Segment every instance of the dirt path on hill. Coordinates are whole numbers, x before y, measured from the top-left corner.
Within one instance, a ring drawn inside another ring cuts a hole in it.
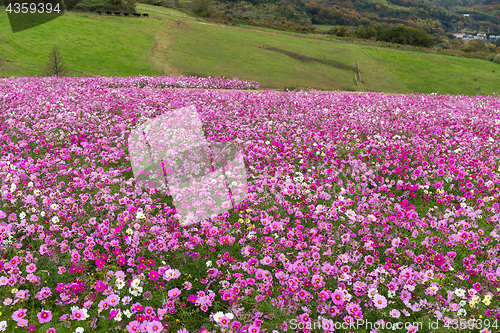
[[[148,62],[163,74],[169,75],[179,76],[183,74],[177,70],[169,64],[168,60],[169,56],[168,51],[173,44],[174,40],[173,35],[171,32],[172,29],[175,25],[173,20],[166,19],[162,27],[155,37],[151,48],[148,57]]]

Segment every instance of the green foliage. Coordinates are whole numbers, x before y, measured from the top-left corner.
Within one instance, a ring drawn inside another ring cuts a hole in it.
[[[110,11],[131,12],[135,12],[136,0],[81,0],[75,8],[76,9],[86,11],[94,12],[99,10],[104,11]]]
[[[465,52],[487,52],[488,50],[484,41],[477,41],[473,40],[475,41],[471,41],[466,45],[467,51]]]
[[[65,64],[64,60],[61,54],[55,46],[51,51],[45,66],[45,74],[48,76],[62,76],[66,74],[67,72],[67,68]]]
[[[496,46],[499,47],[500,47],[500,38],[497,38],[496,42],[495,43]]]
[[[362,27],[357,29],[355,33],[355,34],[357,38],[366,39],[377,38],[377,30],[372,26],[364,28],[365,27]]]
[[[423,47],[428,48],[433,47],[436,43],[433,37],[425,32],[425,30],[421,28],[415,28],[404,26],[388,27],[381,25],[377,25],[369,27],[361,27],[357,29],[355,33],[357,38],[366,39],[374,38],[378,41]]]
[[[194,0],[193,2],[192,9],[193,13],[197,16],[202,17],[209,17],[213,10],[214,1],[212,0]]]
[[[494,54],[490,54],[492,55],[488,55],[486,58],[486,60],[491,61],[492,61],[495,56]]]
[[[345,26],[334,26],[326,33],[329,34],[335,35],[341,37],[345,37],[349,38],[353,37],[353,34],[351,30],[350,30]]]
[[[494,56],[492,60],[494,62],[498,64],[500,64],[500,54],[498,54]]]
[[[291,86],[285,86],[282,91],[294,91],[299,90],[297,86],[298,85],[293,85]]]
[[[433,37],[427,33],[421,28],[415,28],[404,26],[391,27],[387,28],[380,25],[375,26],[377,33],[377,40],[382,41],[406,45],[418,46],[428,48],[433,47],[436,43]]]

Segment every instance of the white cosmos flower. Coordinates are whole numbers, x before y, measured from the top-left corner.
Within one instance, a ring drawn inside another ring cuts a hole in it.
[[[210,260],[206,262],[207,267],[211,267],[212,265],[212,260],[211,262]]]
[[[221,317],[225,315],[224,314],[223,312],[218,312],[213,315],[214,320],[218,323]]]
[[[26,213],[25,212],[21,212],[19,216],[22,220],[23,219],[26,217]]]
[[[460,288],[457,288],[454,293],[459,297],[461,297],[461,298],[465,296],[465,290]]]
[[[51,205],[51,207],[53,210],[57,210],[58,209],[58,205],[54,203],[54,204]]]
[[[129,293],[133,295],[134,296],[140,296],[142,294],[143,288],[144,287],[137,287],[135,288],[129,288]]]
[[[133,280],[131,284],[132,289],[133,288],[137,288],[138,287],[140,283],[140,279],[137,279],[137,278]]]
[[[121,290],[125,285],[126,285],[124,281],[120,279],[117,279],[115,283],[116,287]]]
[[[56,216],[55,215],[52,219],[53,224],[54,223],[58,223],[59,222],[59,218]]]

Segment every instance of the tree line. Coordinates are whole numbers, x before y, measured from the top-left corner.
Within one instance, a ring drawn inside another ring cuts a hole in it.
[[[433,36],[427,33],[424,29],[405,26],[388,27],[380,25],[374,25],[369,27],[360,27],[355,32],[355,37],[363,39],[372,39],[379,41],[407,45],[429,48],[433,47],[436,43]]]

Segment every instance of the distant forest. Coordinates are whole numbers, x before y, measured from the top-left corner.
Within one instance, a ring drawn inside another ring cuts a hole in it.
[[[391,25],[402,24],[407,26],[423,28],[429,33],[434,34],[439,27],[445,32],[453,32],[465,29],[472,31],[495,32],[500,32],[500,2],[496,0],[311,0],[216,0],[220,4],[230,4],[239,3],[244,5],[249,5],[254,8],[239,8],[235,11],[230,9],[226,10],[227,14],[232,14],[236,16],[261,17],[267,14],[274,14],[298,23],[307,23],[318,25],[368,26],[386,23]],[[469,18],[463,15],[469,13]],[[257,15],[258,11],[262,15]]]

